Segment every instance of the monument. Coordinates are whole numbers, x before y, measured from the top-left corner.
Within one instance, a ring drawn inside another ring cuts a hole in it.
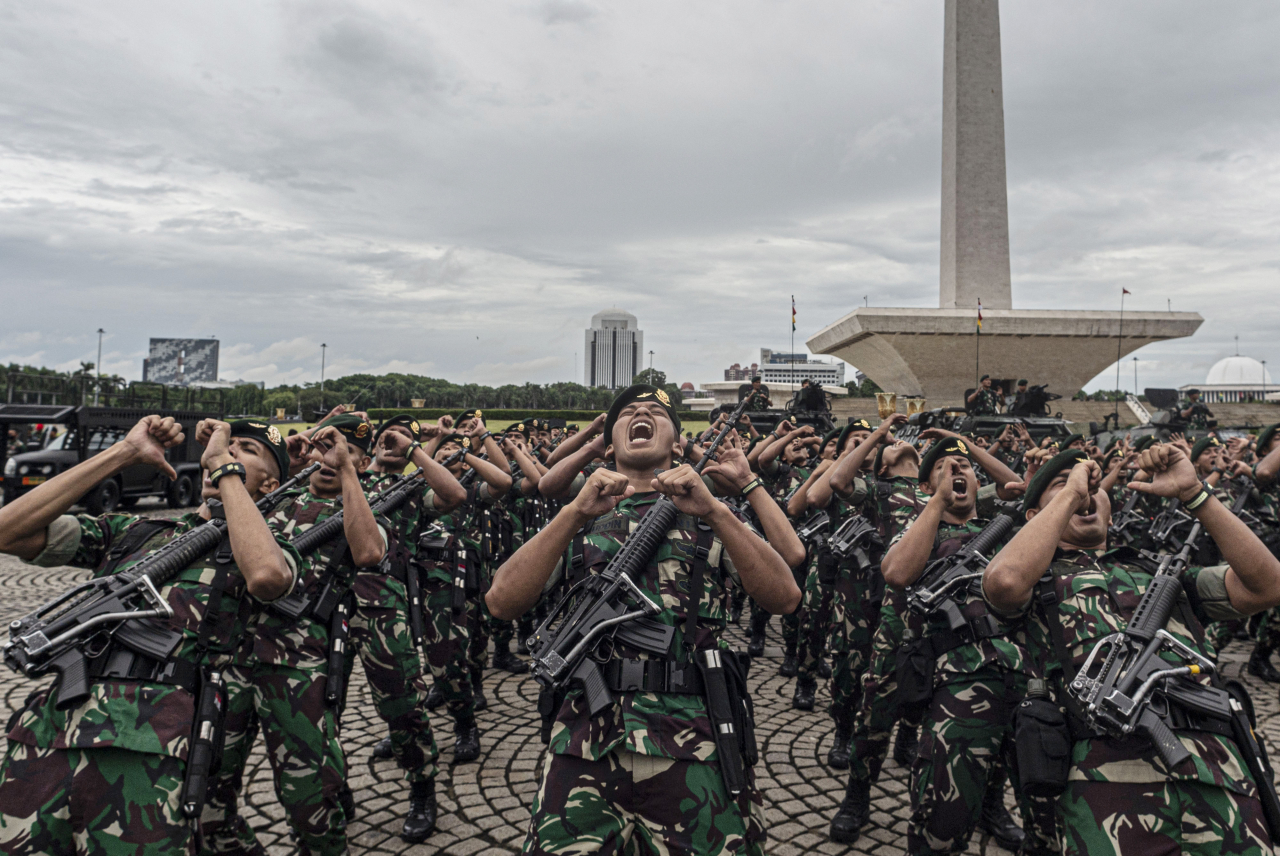
[[[834,355],[854,365],[886,391],[924,397],[937,404],[959,404],[981,374],[1047,383],[1050,390],[1068,397],[1117,359],[1155,341],[1191,336],[1204,320],[1197,312],[1123,312],[1095,310],[1014,310],[1010,271],[1003,104],[998,0],[945,0],[942,207],[939,308],[859,308],[807,339],[810,352]]]

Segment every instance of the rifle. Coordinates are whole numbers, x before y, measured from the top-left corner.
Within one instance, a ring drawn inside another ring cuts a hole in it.
[[[1136,530],[1147,520],[1147,516],[1135,510],[1136,505],[1142,495],[1136,491],[1132,491],[1121,509],[1113,516],[1109,530],[1109,543],[1114,544],[1132,545],[1140,539],[1143,533]]]
[[[954,554],[930,562],[915,583],[906,589],[907,606],[925,617],[939,611],[944,614],[952,631],[963,632],[968,625],[953,598],[953,594],[980,579],[989,561],[987,553],[992,552],[1005,538],[1012,529],[1018,514],[1018,505],[1014,503],[1000,503],[999,513],[985,527]]]
[[[883,540],[878,530],[866,518],[859,514],[855,514],[845,521],[828,540],[831,551],[840,560],[854,559],[860,570],[865,571],[875,564],[871,558],[871,551],[878,553],[884,549]]]
[[[89,694],[89,661],[105,652],[112,642],[132,652],[163,663],[181,641],[181,634],[144,619],[169,619],[174,613],[159,591],[179,573],[216,550],[225,536],[227,523],[221,501],[207,501],[212,519],[173,539],[122,572],[82,583],[26,616],[10,622],[10,639],[2,649],[5,665],[31,678],[55,673],[55,708],[65,710],[80,704]],[[320,467],[315,463],[255,503],[264,514],[286,493]]]
[[[679,513],[672,499],[664,496],[656,501],[627,540],[599,574],[589,575],[571,588],[525,643],[532,656],[531,673],[542,686],[553,693],[560,693],[572,682],[582,685],[590,715],[594,717],[615,702],[605,683],[598,662],[589,655],[603,647],[611,650],[613,639],[647,652],[667,655],[676,629],[653,620],[663,609],[639,589],[632,577],[643,570],[661,546]],[[700,473],[745,410],[745,399],[725,422],[693,471]],[[559,616],[566,616],[554,632],[550,629]]]
[[[1082,708],[1088,725],[1118,739],[1136,733],[1150,740],[1166,765],[1172,770],[1191,756],[1152,706],[1153,695],[1170,697],[1192,709],[1230,717],[1230,705],[1225,691],[1182,680],[1173,683],[1169,679],[1214,673],[1215,664],[1164,630],[1183,591],[1182,576],[1203,533],[1202,524],[1193,518],[1192,528],[1176,552],[1167,551],[1157,554],[1142,550],[1143,558],[1155,562],[1157,571],[1124,630],[1099,639],[1066,691]],[[1181,658],[1186,665],[1173,666],[1158,657],[1165,650]],[[1238,515],[1249,498],[1245,492],[1233,503],[1232,512]],[[1184,514],[1176,497],[1170,502],[1171,510]]]

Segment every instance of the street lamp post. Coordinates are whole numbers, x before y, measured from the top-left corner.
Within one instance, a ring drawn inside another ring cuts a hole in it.
[[[649,363],[649,378],[648,378],[650,385],[653,385],[653,361],[654,351],[650,350],[648,353],[650,358]]]
[[[1138,358],[1133,356],[1134,376],[1134,393],[1135,399],[1139,398],[1138,375]]]
[[[95,387],[94,406],[99,406],[99,398],[101,382],[101,365],[102,339],[104,332],[103,328],[98,328],[97,332],[98,336],[98,342],[97,361],[95,365],[97,380]]]
[[[325,412],[324,395],[325,371],[325,360],[327,345],[328,344],[322,343],[321,389],[320,390],[321,397],[320,406],[320,411]]]

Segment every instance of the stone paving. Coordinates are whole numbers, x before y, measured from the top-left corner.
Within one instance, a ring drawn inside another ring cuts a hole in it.
[[[356,797],[357,815],[349,827],[352,854],[454,854],[464,856],[517,853],[524,834],[543,756],[535,707],[538,687],[532,678],[489,670],[484,680],[491,707],[479,716],[483,752],[479,762],[452,766],[452,721],[441,711],[431,719],[441,751],[438,831],[422,845],[407,845],[398,836],[409,789],[394,762],[372,762],[371,748],[386,732],[374,709],[361,669],[356,667],[343,723],[350,782]],[[889,757],[872,797],[871,823],[857,845],[836,845],[827,838],[828,823],[844,793],[845,774],[825,766],[833,724],[823,711],[827,692],[822,688],[816,711],[807,713],[791,709],[794,680],[777,676],[781,652],[777,620],[769,628],[771,646],[751,674],[761,759],[755,770],[764,798],[769,853],[782,856],[805,853],[900,855],[905,844],[908,807],[906,772]],[[87,574],[79,570],[32,568],[8,557],[0,557],[0,618],[6,622],[33,609]],[[251,760],[244,814],[272,856],[296,853],[275,796],[261,740]],[[1242,677],[1253,695],[1263,733],[1273,758],[1280,743],[1280,710],[1276,689],[1242,673],[1249,648],[1236,641],[1227,650],[1223,668],[1228,677]],[[0,721],[6,721],[34,686],[28,680],[5,669],[0,670]],[[967,852],[973,854],[1007,854],[994,843],[976,835]],[[730,627],[731,643],[745,649],[746,639],[741,629]]]

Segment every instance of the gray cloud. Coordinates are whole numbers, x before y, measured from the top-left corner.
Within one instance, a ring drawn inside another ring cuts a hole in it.
[[[37,5],[11,9],[0,33],[0,259],[0,357],[64,365],[96,356],[96,327],[110,330],[114,370],[137,377],[148,336],[218,334],[223,340],[224,374],[271,381],[315,378],[322,340],[337,372],[410,366],[453,378],[491,382],[570,379],[589,315],[614,303],[638,314],[658,363],[679,380],[715,380],[724,366],[788,344],[790,294],[799,304],[798,342],[858,305],[932,305],[937,301],[942,13],[936,4],[741,1],[717,4],[553,2],[480,4],[231,3],[208,7]],[[1240,333],[1242,350],[1275,361],[1280,272],[1273,244],[1280,214],[1276,103],[1280,73],[1270,58],[1280,10],[1261,4],[1224,11],[1183,0],[1004,6],[1002,19],[1015,304],[1026,307],[1114,306],[1126,286],[1132,309],[1198,309],[1208,320],[1194,339],[1144,349],[1140,365],[1144,386],[1197,381]]]

